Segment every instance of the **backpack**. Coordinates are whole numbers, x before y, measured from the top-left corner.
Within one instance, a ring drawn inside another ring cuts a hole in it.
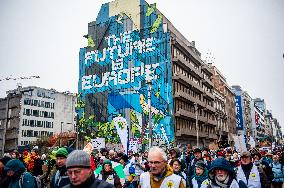
[[[32,176],[35,184],[35,188],[41,188],[42,187],[41,184],[41,180],[38,178],[40,177]],[[19,187],[22,188],[23,188],[24,180],[25,173],[26,174],[29,172],[26,172],[22,174],[19,181]]]

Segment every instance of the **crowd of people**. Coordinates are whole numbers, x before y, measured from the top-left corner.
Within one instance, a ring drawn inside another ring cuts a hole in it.
[[[248,151],[238,152],[230,148],[214,151],[207,148],[189,147],[184,152],[177,147],[165,151],[161,148],[154,146],[147,151],[138,153],[130,151],[126,154],[112,150],[102,149],[100,151],[96,150],[88,153],[82,150],[76,150],[66,147],[62,147],[47,154],[40,154],[38,150],[34,148],[31,152],[25,151],[22,153],[15,151],[5,154],[0,160],[0,188],[65,188],[72,187],[95,188],[123,188],[134,188],[138,187],[143,188],[156,188],[160,187],[165,188],[259,188],[282,188],[284,180],[284,152],[280,149],[272,152],[260,151],[256,149]]]

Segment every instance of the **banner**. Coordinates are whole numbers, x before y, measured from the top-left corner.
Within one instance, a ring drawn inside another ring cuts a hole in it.
[[[92,144],[93,148],[94,149],[98,149],[105,148],[105,138],[99,138],[95,139],[91,139]]]

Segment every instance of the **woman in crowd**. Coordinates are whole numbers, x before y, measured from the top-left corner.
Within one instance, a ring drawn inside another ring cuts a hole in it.
[[[114,170],[113,170],[111,161],[107,159],[103,162],[101,173],[100,171],[100,174],[98,174],[97,178],[101,180],[105,180],[107,182],[113,185],[117,188],[122,188],[122,183],[121,185],[120,179]]]
[[[190,187],[193,188],[206,188],[209,184],[208,175],[208,171],[206,167],[206,166],[203,161],[199,161],[195,164],[194,175],[193,174],[192,179]]]
[[[181,169],[182,164],[181,163],[179,160],[180,159],[174,158],[176,159],[172,159],[170,163],[170,165],[172,168],[174,172],[174,174],[181,176],[185,186],[186,184],[186,175]]]

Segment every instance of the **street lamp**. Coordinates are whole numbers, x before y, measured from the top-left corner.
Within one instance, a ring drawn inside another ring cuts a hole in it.
[[[198,108],[197,103],[194,104],[195,108],[196,122],[197,139],[197,147],[199,147],[199,133],[198,120]]]
[[[147,81],[148,89],[148,101],[149,117],[148,115],[149,119],[148,118],[149,125],[149,150],[152,147],[153,141],[152,123],[151,107],[151,89],[152,85],[151,80],[149,80]]]

